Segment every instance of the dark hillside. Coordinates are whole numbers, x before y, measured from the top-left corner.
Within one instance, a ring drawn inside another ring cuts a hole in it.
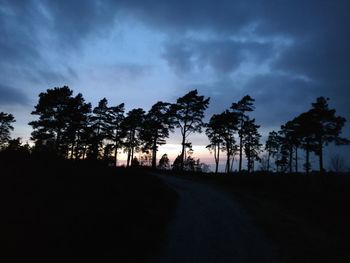
[[[118,169],[109,168],[101,165],[88,165],[81,163],[62,161],[39,161],[27,160],[15,166],[3,163],[0,179],[1,211],[0,225],[1,237],[1,259],[9,258],[19,262],[29,258],[49,260],[48,262],[70,259],[82,260],[91,259],[107,259],[120,260],[124,262],[141,261],[156,250],[161,242],[164,228],[171,215],[176,199],[176,194],[164,186],[161,180],[140,170]]]

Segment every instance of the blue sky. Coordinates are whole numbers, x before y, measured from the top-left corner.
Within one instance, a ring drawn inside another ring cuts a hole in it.
[[[188,91],[196,88],[201,94],[212,97],[207,116],[221,112],[243,96],[249,94],[256,99],[256,111],[253,115],[262,126],[261,131],[264,135],[309,108],[318,95],[330,97],[330,106],[336,108],[339,115],[350,119],[349,97],[350,69],[350,19],[348,15],[349,1],[246,1],[242,0],[230,1],[131,1],[48,1],[30,0],[26,1],[0,0],[0,111],[12,112],[17,119],[14,135],[27,140],[32,129],[26,124],[33,118],[30,113],[37,101],[38,94],[49,88],[67,85],[76,93],[81,92],[87,100],[94,105],[105,96],[113,106],[125,101],[127,111],[138,106],[146,109],[159,100],[173,102]],[[194,145],[203,146],[208,144],[204,134],[190,137]],[[175,133],[168,141],[174,146],[179,140]],[[350,131],[348,123],[344,130],[344,136],[350,138]],[[349,150],[347,146],[338,150],[346,157]],[[210,158],[209,154],[202,153],[203,158]]]

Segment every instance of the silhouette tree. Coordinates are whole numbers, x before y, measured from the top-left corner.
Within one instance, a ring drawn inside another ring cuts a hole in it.
[[[172,169],[175,170],[180,170],[181,168],[182,158],[181,154],[177,156],[174,161],[172,165]]]
[[[269,133],[267,140],[265,144],[265,149],[267,152],[267,171],[270,171],[270,158],[273,157],[273,158],[275,157],[279,150],[280,144],[280,137],[277,132],[273,131]]]
[[[317,144],[315,136],[315,131],[317,127],[317,124],[311,113],[309,111],[303,113],[298,116],[293,120],[295,127],[294,133],[295,132],[299,142],[300,147],[304,149],[305,151],[305,156],[306,160],[303,166],[308,176],[311,168],[310,157],[310,152],[314,152],[316,150]]]
[[[167,154],[163,154],[159,161],[158,168],[161,169],[166,170],[170,168],[170,164],[169,159]]]
[[[11,138],[10,135],[11,131],[15,130],[14,129],[14,127],[12,125],[15,121],[14,115],[3,112],[0,112],[0,150],[2,150],[8,143]]]
[[[294,119],[291,121],[289,121],[285,124],[281,126],[281,132],[280,130],[281,139],[281,143],[282,143],[285,150],[289,154],[288,158],[289,168],[289,172],[292,173],[293,169],[293,154],[295,151],[295,172],[298,172],[298,157],[297,152],[298,154],[298,148],[300,144],[300,136],[298,131],[299,127],[298,122]]]
[[[239,171],[243,170],[242,169],[243,146],[243,138],[245,133],[244,128],[244,124],[248,119],[248,115],[247,117],[246,112],[250,112],[254,110],[255,108],[253,104],[255,100],[248,95],[245,95],[241,100],[236,103],[232,104],[231,108],[238,116],[239,122],[238,126],[239,144]]]
[[[315,139],[317,143],[317,148],[315,152],[319,157],[319,168],[322,173],[324,171],[323,162],[323,147],[334,141],[338,145],[350,144],[350,140],[340,137],[342,129],[346,121],[345,117],[336,116],[336,109],[329,109],[328,102],[329,98],[318,97],[315,103],[312,103],[312,107],[310,111],[309,111],[315,123]]]
[[[122,103],[117,106],[109,107],[107,113],[108,117],[107,118],[108,126],[107,135],[108,133],[107,138],[114,142],[114,165],[117,166],[117,160],[118,150],[122,147],[123,141],[124,136],[125,138],[124,130],[122,126],[123,121],[125,117],[124,116],[125,109],[124,108],[124,103]]]
[[[79,132],[78,131],[77,145],[75,151],[76,160],[77,159],[83,159],[83,160],[90,154],[88,150],[92,148],[92,143],[94,138],[93,133],[93,129],[90,125],[89,120],[90,122],[90,114],[87,119],[87,122],[83,124]]]
[[[109,114],[108,101],[105,97],[99,101],[98,106],[96,106],[93,110],[93,114],[90,118],[90,124],[92,132],[90,151],[89,154],[90,154],[90,158],[95,159],[96,159],[100,156],[103,146],[103,141],[108,138],[109,126]]]
[[[206,128],[205,132],[209,139],[210,143],[206,148],[213,151],[214,155],[215,165],[215,173],[218,173],[218,169],[220,157],[220,151],[222,150],[223,138],[224,123],[222,121],[220,117],[220,115],[216,115],[214,114],[210,119],[208,124],[206,124]]]
[[[222,113],[217,115],[213,115],[209,122],[206,126],[206,133],[211,143],[206,147],[214,151],[214,156],[216,164],[215,172],[217,173],[218,169],[219,160],[220,154],[220,150],[226,150],[226,163],[225,170],[228,174],[232,169],[233,162],[234,158],[233,158],[237,150],[237,146],[235,142],[234,134],[238,131],[238,115],[235,113],[227,110]]]
[[[137,157],[135,155],[132,159],[131,166],[138,167],[136,166],[140,166],[140,163]]]
[[[152,152],[152,168],[156,168],[156,165],[158,146],[162,145],[166,143],[165,139],[169,137],[169,131],[173,131],[174,127],[174,121],[173,117],[171,113],[171,104],[159,101],[155,104],[152,107],[146,115],[144,120],[142,130],[141,128],[140,136],[144,143],[144,151],[151,150]]]
[[[38,120],[29,123],[33,128],[32,136],[31,139],[35,141],[36,148],[43,148],[49,150],[54,150],[58,154],[64,156],[67,152],[67,147],[64,147],[64,143],[65,133],[67,129],[70,116],[69,114],[70,110],[72,95],[73,92],[66,86],[60,88],[56,87],[53,89],[49,89],[45,92],[39,94],[39,101],[34,110],[31,114],[40,116]]]
[[[242,137],[242,141],[244,148],[245,153],[247,160],[247,168],[248,172],[251,172],[254,168],[254,161],[260,161],[259,154],[261,151],[261,147],[260,140],[261,136],[258,132],[258,128],[261,126],[255,124],[255,119],[251,119],[253,120],[246,120],[243,125],[242,129],[244,132]]]
[[[172,111],[174,115],[175,119],[175,126],[180,128],[182,139],[181,164],[181,171],[184,167],[185,147],[186,140],[189,135],[194,132],[201,132],[203,124],[202,120],[204,116],[204,111],[208,108],[210,98],[204,98],[204,96],[199,96],[197,90],[193,90],[188,93],[182,97],[178,98],[176,103],[172,105]]]
[[[113,154],[114,144],[110,143],[106,143],[103,148],[103,158],[102,158],[104,162],[108,165],[115,165],[115,161],[114,156]]]
[[[196,171],[196,168],[199,163],[199,159],[197,162],[191,155],[188,155],[184,162],[184,170],[189,171]]]
[[[140,136],[140,131],[143,127],[144,120],[145,116],[145,112],[142,108],[138,108],[132,110],[128,112],[122,123],[122,128],[125,135],[125,137],[124,146],[127,152],[127,167],[131,166],[130,165],[130,161],[135,159],[134,158],[134,153],[141,144]]]
[[[79,143],[81,135],[84,129],[88,123],[89,114],[91,113],[91,103],[85,103],[83,96],[79,93],[77,96],[70,99],[68,105],[67,109],[67,113],[69,117],[66,124],[67,126],[66,132],[64,133],[64,137],[67,142],[70,142],[70,157],[72,160],[75,154],[77,159],[78,154],[79,156],[78,152],[80,148],[77,144]]]
[[[235,112],[231,112],[227,110],[220,114],[220,121],[222,124],[224,128],[222,131],[223,145],[225,147],[226,153],[226,173],[228,173],[232,171],[234,157],[237,151],[237,147],[236,142],[234,136],[237,133],[238,129],[239,120],[238,116]]]

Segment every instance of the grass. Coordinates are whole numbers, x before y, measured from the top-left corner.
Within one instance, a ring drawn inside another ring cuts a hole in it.
[[[58,162],[26,161],[17,165],[1,163],[0,188],[1,211],[0,224],[0,235],[1,249],[0,260],[20,262],[31,259],[42,260],[49,262],[60,262],[67,259],[80,261],[87,260],[114,260],[118,262],[142,262],[157,251],[164,238],[164,229],[171,215],[176,202],[176,194],[165,186],[158,178],[140,170],[120,169],[62,161]]]

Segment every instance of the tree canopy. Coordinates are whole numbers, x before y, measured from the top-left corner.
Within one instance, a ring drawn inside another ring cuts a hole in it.
[[[0,149],[4,148],[11,138],[10,135],[11,131],[15,130],[14,129],[13,125],[11,124],[15,122],[15,119],[13,115],[8,113],[2,112],[0,112]]]
[[[166,140],[175,128],[179,128],[181,136],[181,152],[172,164],[174,169],[199,171],[205,166],[193,157],[192,143],[187,139],[190,135],[196,132],[200,133],[204,127],[209,141],[208,149],[214,154],[215,172],[219,172],[220,152],[226,153],[225,172],[232,173],[235,156],[239,151],[239,171],[241,171],[244,157],[247,162],[247,172],[254,171],[254,162],[263,160],[264,170],[282,172],[299,172],[299,151],[305,151],[303,167],[307,175],[311,170],[310,154],[317,155],[319,162],[319,171],[324,171],[324,149],[330,142],[339,145],[345,145],[350,143],[348,139],[341,136],[346,119],[336,114],[336,110],[329,107],[329,99],[324,97],[318,97],[309,109],[283,124],[280,129],[269,133],[263,150],[261,142],[262,136],[259,132],[260,125],[256,124],[255,119],[250,117],[249,113],[255,109],[254,104],[255,100],[248,95],[232,105],[221,113],[212,115],[207,123],[204,123],[205,111],[208,107],[210,99],[198,94],[198,90],[193,90],[178,98],[175,103],[159,101],[150,108],[147,113],[141,108],[132,109],[125,115],[125,103],[109,106],[107,98],[102,98],[92,110],[91,104],[86,102],[81,93],[74,95],[72,90],[67,86],[49,89],[39,94],[39,100],[31,114],[38,117],[29,123],[33,129],[31,137],[35,144],[31,152],[52,153],[56,156],[78,160],[87,158],[104,161],[111,165],[117,166],[118,150],[124,149],[127,156],[127,166],[136,165],[157,167],[157,153],[160,146],[166,144]],[[0,112],[0,150],[7,148],[12,151],[21,148],[21,138],[11,139],[10,135],[15,119],[12,114]],[[168,155],[162,155],[158,167],[166,168],[170,167]],[[270,167],[271,159],[275,161],[276,169]]]
[[[181,144],[182,146],[181,157],[181,170],[184,166],[185,150],[186,138],[192,133],[197,132],[201,132],[204,125],[203,120],[205,111],[208,107],[210,99],[199,95],[197,90],[192,90],[183,96],[177,99],[176,103],[172,105],[172,112],[174,116],[175,122],[175,127],[179,128],[182,136],[182,140]]]

